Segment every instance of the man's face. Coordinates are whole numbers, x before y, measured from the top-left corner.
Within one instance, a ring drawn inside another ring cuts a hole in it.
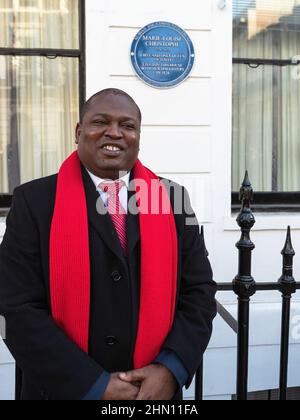
[[[76,137],[78,144],[78,153],[81,161],[85,167],[98,177],[106,179],[118,179],[120,172],[129,171],[133,168],[138,157],[140,138],[140,121],[137,107],[126,96],[111,94],[105,94],[94,99],[85,115],[81,124],[77,124],[76,131]]]

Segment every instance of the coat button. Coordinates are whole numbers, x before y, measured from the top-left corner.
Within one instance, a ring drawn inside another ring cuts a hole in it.
[[[122,278],[122,276],[119,271],[114,271],[112,274],[112,278],[114,282],[119,282]]]
[[[107,336],[105,340],[107,345],[109,346],[113,346],[113,345],[117,344],[117,340],[115,336]]]

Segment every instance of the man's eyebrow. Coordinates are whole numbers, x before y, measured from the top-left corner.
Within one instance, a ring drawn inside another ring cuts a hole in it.
[[[101,113],[96,113],[98,114],[94,114],[93,117],[99,117],[100,116],[105,117],[109,117],[109,114]]]
[[[133,121],[137,121],[137,118],[136,118],[132,116],[127,116],[125,115],[120,117],[120,120],[125,121],[129,121],[129,120]],[[112,115],[105,113],[98,113],[93,115],[93,118],[99,117],[110,118],[112,117]]]

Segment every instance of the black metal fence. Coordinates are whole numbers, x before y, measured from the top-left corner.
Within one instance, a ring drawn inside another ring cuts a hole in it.
[[[240,192],[240,200],[242,204],[241,210],[237,218],[237,222],[241,229],[242,234],[240,239],[236,246],[239,252],[239,265],[238,274],[235,278],[232,283],[226,283],[218,284],[218,291],[234,291],[238,298],[238,320],[235,320],[231,314],[218,302],[218,313],[237,335],[237,381],[236,390],[237,400],[248,400],[248,362],[249,354],[250,298],[259,291],[279,291],[282,295],[282,316],[281,339],[280,376],[279,380],[280,400],[287,400],[288,368],[290,324],[290,318],[291,300],[292,296],[300,287],[300,283],[295,281],[293,274],[293,260],[295,252],[292,246],[291,235],[291,230],[288,226],[286,242],[281,253],[283,257],[283,265],[282,274],[279,280],[273,283],[256,283],[251,274],[251,266],[252,252],[255,247],[254,243],[250,240],[250,232],[255,223],[255,219],[251,209],[251,203],[253,200],[253,190],[248,175],[247,171]],[[195,387],[195,400],[203,400],[203,360],[196,374]]]

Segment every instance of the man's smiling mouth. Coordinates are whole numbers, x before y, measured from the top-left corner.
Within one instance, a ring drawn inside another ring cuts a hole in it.
[[[121,149],[117,146],[110,145],[106,145],[102,148],[105,150],[115,152],[121,151]]]
[[[122,146],[117,145],[108,143],[101,147],[101,150],[103,154],[109,157],[118,157],[122,152],[123,154],[124,150]]]

